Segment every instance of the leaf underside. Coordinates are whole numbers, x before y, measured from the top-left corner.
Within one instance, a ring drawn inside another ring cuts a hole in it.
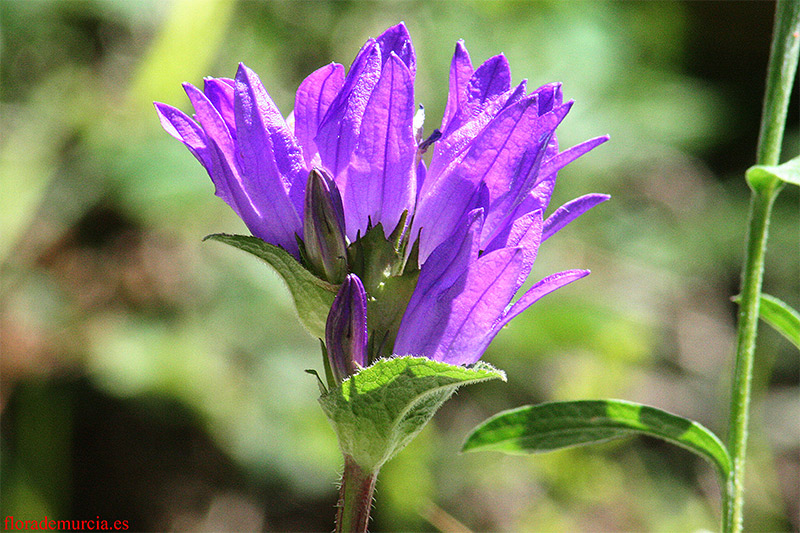
[[[760,310],[759,315],[763,319],[799,349],[800,349],[800,313],[781,300],[772,296],[766,294],[762,294],[760,302]]]
[[[727,479],[731,471],[731,461],[726,447],[712,432],[698,423],[652,407],[620,400],[585,400],[581,401],[554,402],[522,407],[502,412],[488,419],[474,429],[462,447],[462,451],[499,451],[511,454],[524,454],[544,452],[575,446],[602,442],[638,434],[642,434],[658,438],[688,449],[711,462],[716,468],[722,479]]]

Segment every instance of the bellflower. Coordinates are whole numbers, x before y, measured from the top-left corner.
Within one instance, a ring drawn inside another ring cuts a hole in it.
[[[414,96],[416,57],[407,29],[402,23],[365,42],[346,74],[343,65],[332,63],[313,72],[298,86],[293,113],[285,120],[254,72],[241,63],[234,79],[206,78],[203,91],[187,83],[184,88],[196,112],[193,118],[166,104],[155,104],[165,130],[184,143],[210,174],[217,193],[243,220],[254,236],[285,250],[316,275],[334,284],[345,282],[334,305],[340,325],[366,312],[369,355],[356,357],[360,366],[386,355],[416,355],[458,365],[475,363],[501,328],[541,297],[589,273],[585,270],[569,270],[546,277],[516,298],[531,269],[541,243],[587,210],[609,198],[595,193],[571,201],[544,218],[559,169],[607,140],[601,136],[560,152],[555,131],[573,104],[563,101],[561,84],[547,84],[528,93],[525,81],[513,87],[507,58],[497,54],[475,69],[462,41],[457,42],[450,69],[449,92],[441,126],[424,139]],[[342,353],[341,339],[326,334],[329,353]],[[368,304],[365,311],[359,303],[363,291]],[[354,365],[339,368],[342,373],[353,372]],[[432,151],[428,167],[425,151]]]

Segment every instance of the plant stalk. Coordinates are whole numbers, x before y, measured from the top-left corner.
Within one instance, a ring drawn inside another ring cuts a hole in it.
[[[732,388],[729,433],[729,449],[733,463],[731,478],[726,482],[723,510],[723,532],[738,533],[742,531],[743,518],[745,465],[755,348],[769,223],[773,204],[783,184],[776,178],[770,181],[752,185],[745,264],[743,269],[740,305],[738,315],[736,360]],[[793,84],[797,69],[800,46],[800,0],[779,0],[776,7],[775,26],[767,76],[767,80],[756,165],[775,165],[779,163],[786,117]]]
[[[339,500],[336,521],[335,533],[366,533],[369,521],[373,498],[373,494],[377,477],[377,472],[365,472],[350,456],[344,455],[344,468],[339,493]]]

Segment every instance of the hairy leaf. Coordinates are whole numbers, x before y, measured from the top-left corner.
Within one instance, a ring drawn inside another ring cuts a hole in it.
[[[506,380],[505,374],[482,361],[469,368],[442,363],[425,358],[405,356],[380,360],[342,382],[341,386],[320,397],[320,404],[334,427],[343,453],[352,457],[364,471],[374,472],[409,443],[457,388],[463,385],[494,379]]]

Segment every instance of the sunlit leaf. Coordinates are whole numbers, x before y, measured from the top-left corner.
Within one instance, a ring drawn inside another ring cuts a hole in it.
[[[522,407],[502,412],[488,419],[474,429],[463,446],[462,451],[499,451],[511,454],[524,454],[550,451],[575,446],[602,442],[636,434],[643,434],[661,439],[688,449],[713,463],[724,480],[730,474],[731,462],[727,449],[713,433],[698,423],[652,407],[620,400],[585,400],[583,401],[555,402]]]

